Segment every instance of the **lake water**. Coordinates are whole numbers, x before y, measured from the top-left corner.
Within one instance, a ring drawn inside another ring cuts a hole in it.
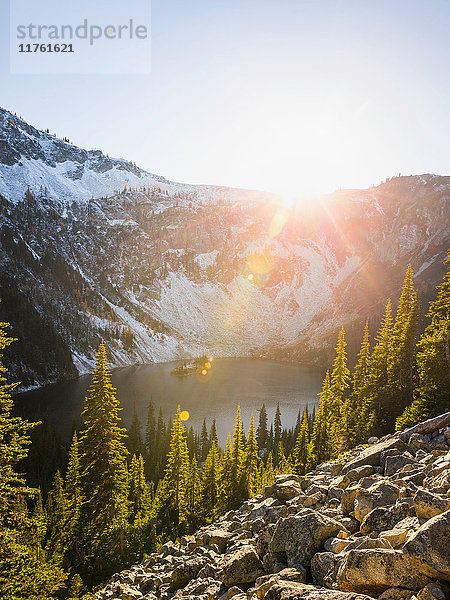
[[[283,427],[294,426],[298,411],[308,404],[310,408],[317,403],[323,376],[322,370],[300,365],[270,360],[238,358],[215,359],[206,375],[196,374],[180,378],[169,373],[177,363],[160,363],[116,369],[112,374],[112,381],[117,390],[117,396],[123,408],[122,416],[126,425],[130,423],[134,408],[144,424],[146,419],[148,401],[152,396],[156,417],[161,405],[165,420],[174,415],[179,403],[182,410],[189,411],[190,417],[186,424],[200,430],[204,417],[209,427],[215,418],[220,444],[224,443],[227,433],[232,430],[237,404],[240,404],[244,426],[247,430],[252,411],[257,425],[258,409],[265,403],[269,419],[269,428],[279,401],[282,417]],[[16,412],[31,419],[48,418],[66,439],[70,435],[73,424],[78,421],[91,380],[91,376],[84,376],[75,380],[51,385],[15,396]]]

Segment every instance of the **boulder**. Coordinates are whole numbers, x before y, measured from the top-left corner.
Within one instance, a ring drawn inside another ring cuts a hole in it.
[[[361,523],[360,530],[362,534],[367,534],[373,531],[380,533],[383,531],[394,528],[399,521],[411,515],[411,507],[405,502],[399,502],[393,506],[381,507],[376,508],[369,512],[364,518]]]
[[[390,587],[401,587],[413,590],[419,590],[430,581],[423,573],[418,572],[411,562],[401,551],[392,549],[381,549],[363,550],[357,549],[346,552],[337,574],[337,586],[345,590],[378,595]]]
[[[332,552],[337,554],[345,550],[352,542],[348,539],[344,539],[337,537],[331,537],[325,541],[324,546],[324,550],[327,552]]]
[[[285,552],[289,566],[299,563],[305,566],[309,566],[311,559],[315,553],[321,550],[323,544],[327,538],[334,536],[340,531],[345,529],[338,521],[314,511],[307,511],[306,513],[290,516],[284,519],[280,519],[276,526],[268,548],[272,552]]]
[[[343,555],[337,555],[332,552],[323,552],[321,553],[316,553],[311,561],[311,573],[314,584],[324,587],[332,588],[335,581],[338,568],[343,558]]]
[[[450,509],[444,513],[436,516],[430,519],[426,522],[413,534],[403,547],[403,551],[408,557],[417,570],[431,577],[444,579],[450,582]]]
[[[439,584],[435,582],[431,582],[417,594],[417,600],[446,600],[446,595],[442,588]]]
[[[378,598],[378,600],[410,600],[414,596],[414,592],[403,588],[393,587],[384,591]]]
[[[424,489],[418,489],[414,497],[414,507],[418,518],[429,519],[450,509],[450,498],[440,495],[432,493]]]
[[[402,454],[397,454],[399,455],[387,456],[385,463],[385,470],[384,472],[385,476],[391,476],[393,475],[408,465],[412,465],[415,466],[419,464],[418,461],[414,460],[410,455]]]
[[[253,583],[256,579],[264,574],[263,566],[253,546],[246,545],[232,553],[231,555],[225,557],[222,567],[222,578],[226,586],[230,587],[234,585],[249,583]]]
[[[397,437],[393,436],[367,448],[363,452],[359,453],[357,457],[347,463],[342,470],[342,474],[346,474],[350,470],[366,465],[376,466],[380,464],[381,453],[391,449],[396,449],[400,451],[406,451],[408,448],[407,444]]]
[[[394,504],[400,495],[400,491],[397,486],[387,481],[382,480],[375,483],[366,489],[360,489],[356,495],[354,505],[355,517],[361,522],[370,511],[377,507],[383,507]]]
[[[355,484],[355,485],[347,487],[343,492],[341,500],[341,508],[344,515],[348,515],[353,512],[354,508],[355,499],[360,489],[359,485]]]
[[[405,529],[393,529],[389,530],[380,532],[380,538],[388,541],[393,548],[395,548],[405,543],[407,539],[408,531]]]
[[[264,600],[374,600],[368,596],[361,594],[357,594],[340,591],[321,588],[311,585],[292,582],[281,582],[272,586],[264,596]]]
[[[276,485],[276,495],[279,500],[284,502],[290,500],[295,497],[303,493],[300,484],[296,482],[292,481],[287,481]]]
[[[177,588],[183,587],[192,580],[196,578],[198,573],[206,563],[205,559],[198,556],[194,556],[184,560],[184,561],[180,564],[174,568],[171,577],[171,583]]]

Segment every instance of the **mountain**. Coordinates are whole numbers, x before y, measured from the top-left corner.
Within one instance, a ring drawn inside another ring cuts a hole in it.
[[[325,362],[339,325],[346,324],[352,349],[361,334],[361,324],[367,317],[375,328],[387,297],[397,298],[407,262],[412,262],[424,307],[444,271],[442,264],[449,242],[450,177],[427,175],[394,178],[368,190],[345,190],[288,206],[276,195],[249,190],[180,184],[152,174],[123,159],[112,159],[97,150],[86,151],[31,126],[16,116],[0,108],[0,283],[1,287],[0,320],[11,322],[13,335],[18,338],[7,357],[12,374],[25,387],[75,376],[90,369],[99,339],[106,341],[114,366],[175,359],[209,353],[217,356],[262,355]]]

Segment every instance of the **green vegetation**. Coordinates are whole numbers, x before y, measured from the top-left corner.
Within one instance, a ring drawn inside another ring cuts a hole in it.
[[[269,431],[266,407],[261,406],[257,430],[252,416],[246,433],[238,405],[234,428],[223,451],[219,446],[214,421],[209,432],[204,421],[201,433],[185,428],[179,407],[173,422],[165,423],[161,411],[157,419],[151,400],[144,430],[136,415],[128,432],[121,426],[119,402],[111,382],[105,345],[100,343],[91,387],[82,414],[82,426],[75,432],[63,471],[57,470],[43,503],[40,489],[28,487],[16,468],[20,460],[24,466],[33,425],[11,414],[13,384],[8,384],[4,376],[6,369],[0,364],[0,597],[10,600],[65,598],[81,598],[85,592],[128,564],[138,561],[169,537],[177,538],[215,519],[219,514],[234,508],[272,482],[276,474],[294,470],[300,474],[358,444],[365,443],[370,435],[382,436],[396,427],[402,428],[443,411],[450,396],[450,272],[446,275],[428,314],[430,323],[419,340],[418,298],[409,266],[394,319],[390,300],[372,348],[368,323],[364,328],[361,347],[352,373],[348,365],[344,327],[339,333],[333,365],[324,380],[317,413],[310,414],[307,408],[298,417],[295,428],[284,429],[279,405]],[[6,324],[0,324],[0,353],[14,341],[6,336]]]

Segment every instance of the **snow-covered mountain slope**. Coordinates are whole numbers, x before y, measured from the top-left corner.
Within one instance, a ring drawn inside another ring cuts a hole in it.
[[[369,317],[374,327],[387,297],[396,298],[407,263],[411,261],[425,302],[443,273],[442,261],[449,243],[450,178],[430,175],[395,178],[375,188],[340,192],[287,207],[280,198],[266,193],[217,187],[177,184],[143,171],[130,162],[108,158],[98,151],[86,151],[33,128],[6,111],[0,111],[0,283],[1,287],[0,320],[11,321],[17,341],[8,357],[15,376],[27,385],[75,375],[90,368],[99,338],[106,339],[114,366],[166,360],[206,353],[218,356],[262,354],[317,359],[322,349],[325,357],[338,327],[344,323],[356,341],[362,321]]]

